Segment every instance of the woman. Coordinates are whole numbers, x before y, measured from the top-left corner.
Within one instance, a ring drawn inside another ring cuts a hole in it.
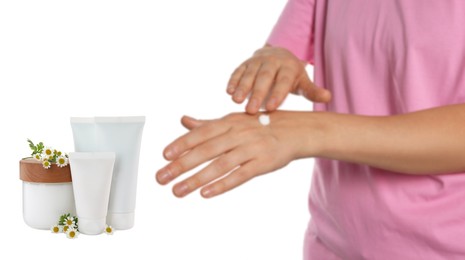
[[[299,158],[316,158],[309,203],[312,218],[306,234],[304,259],[465,259],[465,187],[465,93],[465,2],[461,0],[393,1],[369,0],[289,0],[265,47],[259,50],[232,74],[227,90],[235,102],[242,103],[250,93],[245,114],[232,114],[220,119],[205,121],[184,117],[181,123],[191,131],[167,146],[163,155],[171,162],[157,173],[158,183],[165,184],[208,160],[214,159],[206,168],[173,186],[174,195],[182,197],[201,187],[202,196],[209,198],[223,193],[259,175],[274,171]],[[288,93],[299,93],[315,103],[315,112],[295,112],[275,111]],[[263,125],[257,120],[262,103],[269,112],[270,125]],[[315,85],[308,79],[304,67],[307,62],[314,65]]]

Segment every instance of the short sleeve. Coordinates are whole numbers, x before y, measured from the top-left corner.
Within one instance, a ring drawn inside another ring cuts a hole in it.
[[[273,46],[286,48],[299,58],[313,64],[314,56],[314,49],[313,38],[314,28],[313,30],[315,7],[315,0],[288,0],[286,5],[271,33],[267,41],[267,43]]]

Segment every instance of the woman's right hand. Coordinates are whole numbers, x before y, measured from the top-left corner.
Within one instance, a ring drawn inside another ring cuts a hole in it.
[[[227,87],[227,93],[231,95],[234,102],[241,103],[249,97],[246,107],[246,112],[250,114],[256,114],[262,106],[268,111],[274,111],[282,104],[288,93],[298,94],[302,95],[312,102],[329,102],[331,98],[331,94],[327,89],[316,87],[309,77],[305,69],[306,64],[286,49],[277,47],[265,46],[255,52],[253,56],[241,64],[232,74]]]

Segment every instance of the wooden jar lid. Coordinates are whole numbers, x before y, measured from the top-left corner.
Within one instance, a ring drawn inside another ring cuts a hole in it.
[[[43,168],[42,163],[35,159],[31,158],[27,158],[20,161],[20,179],[27,182],[50,183],[57,183],[70,182],[72,181],[71,176],[70,167],[69,165],[61,168],[54,164],[48,169]]]

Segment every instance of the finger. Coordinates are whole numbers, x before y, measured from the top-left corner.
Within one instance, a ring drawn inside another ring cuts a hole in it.
[[[245,163],[225,177],[205,187],[201,190],[201,195],[206,198],[210,198],[224,193],[233,189],[239,186],[255,177],[265,173],[262,169],[262,163],[260,163],[256,160],[252,160]]]
[[[239,83],[241,78],[247,67],[245,64],[242,64],[242,65],[235,69],[236,70],[232,73],[227,86],[227,93],[231,95],[234,93]]]
[[[296,89],[297,94],[299,94],[303,96],[309,100],[313,102],[326,103],[330,101],[332,97],[332,96],[330,91],[326,89],[318,87],[308,78],[308,75],[305,75],[306,78],[305,78],[299,82],[299,84]]]
[[[292,88],[295,84],[296,72],[292,68],[288,67],[282,67],[278,72],[275,84],[266,105],[266,109],[269,111],[273,111],[277,109],[282,103]]]
[[[250,114],[254,114],[258,112],[261,106],[265,99],[268,95],[276,75],[278,69],[275,65],[268,63],[264,63],[260,68],[257,73],[254,86],[253,87],[252,94],[246,107],[246,111]]]
[[[255,81],[256,75],[261,65],[260,63],[255,62],[253,63],[249,63],[241,78],[239,83],[233,95],[233,100],[237,103],[242,103],[249,94],[252,87]]]
[[[198,127],[193,129],[186,134],[178,138],[166,147],[163,152],[165,159],[170,160],[174,160],[187,151],[200,144],[208,140],[220,135],[229,130],[229,126],[227,126],[219,121],[213,122],[211,122]]]
[[[181,119],[181,124],[186,128],[189,130],[191,130],[195,128],[197,128],[203,125],[207,122],[209,122],[209,120],[200,120],[187,116],[183,116]]]
[[[236,137],[225,134],[220,136],[213,138],[197,146],[184,154],[184,155],[168,164],[168,165],[158,171],[156,175],[157,181],[161,184],[166,184],[172,180],[176,178],[182,174],[193,169],[198,166],[219,156],[229,151],[234,148],[237,144]]]
[[[245,152],[240,149],[235,149],[228,153],[222,155],[216,159],[212,162],[206,167],[199,172],[185,180],[173,186],[173,194],[178,197],[183,197],[195,190],[223,176],[231,171],[244,162],[248,158]]]

